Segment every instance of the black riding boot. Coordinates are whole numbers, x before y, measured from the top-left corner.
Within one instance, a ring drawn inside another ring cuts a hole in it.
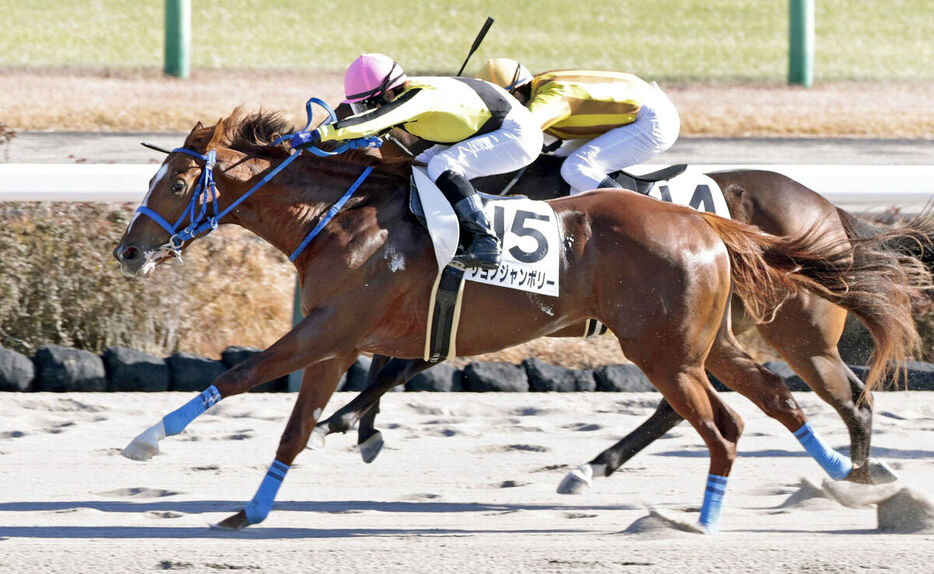
[[[458,264],[466,268],[497,269],[501,261],[501,244],[483,210],[479,196],[467,179],[448,169],[435,181],[439,188],[452,205],[459,222],[462,236],[461,243],[464,247],[463,252],[453,258],[452,263]]]

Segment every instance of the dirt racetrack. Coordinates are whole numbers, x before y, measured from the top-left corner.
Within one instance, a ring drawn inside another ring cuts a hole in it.
[[[162,442],[163,453],[143,464],[122,458],[120,449],[156,418],[189,398],[189,393],[4,394],[0,418],[0,573],[157,572],[376,572],[434,573],[653,572],[922,572],[934,558],[934,454],[930,440],[934,410],[928,393],[879,393],[876,407],[875,450],[902,475],[894,486],[846,488],[849,483],[822,484],[826,477],[786,430],[733,392],[724,397],[746,420],[746,431],[728,488],[721,534],[711,537],[686,533],[655,517],[647,518],[651,508],[672,519],[696,520],[707,470],[707,453],[696,433],[685,425],[676,428],[610,478],[597,479],[589,493],[573,496],[555,494],[555,487],[569,469],[590,459],[638,424],[654,409],[658,395],[625,393],[390,393],[384,400],[380,423],[387,446],[375,463],[363,465],[354,447],[355,435],[332,435],[324,451],[304,451],[286,478],[275,509],[264,523],[234,534],[207,528],[250,499],[272,459],[293,395],[272,394],[232,397],[195,421],[184,434]],[[836,448],[849,443],[840,419],[811,393],[795,394],[816,429]],[[330,408],[349,400],[349,393],[339,393]]]

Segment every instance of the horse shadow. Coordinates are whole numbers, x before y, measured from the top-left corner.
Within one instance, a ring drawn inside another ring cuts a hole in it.
[[[902,449],[871,446],[871,456],[886,459],[929,459],[934,457],[934,451],[918,449]],[[760,458],[773,457],[777,458],[798,457],[811,457],[805,450],[762,449],[760,450],[741,450],[736,454],[740,458]],[[709,452],[703,448],[692,449],[672,450],[658,453],[654,456],[697,458],[704,458],[709,457]],[[850,456],[850,446],[841,446],[835,449],[845,455]]]
[[[281,528],[260,526],[233,532],[202,527],[78,526],[49,526],[0,526],[0,540],[7,538],[109,538],[113,539],[134,538],[172,539],[179,538],[218,538],[241,537],[263,539],[332,538],[435,535],[444,536],[459,536],[477,534],[555,534],[580,532],[580,529],[563,529],[557,528],[501,530],[442,528]],[[497,504],[493,503],[420,501],[416,502],[387,502],[356,500],[341,501],[280,501],[275,503],[274,511],[310,512],[338,514],[369,511],[399,513],[507,513],[522,510],[545,510],[575,512],[609,510],[633,510],[641,507],[626,505]],[[187,514],[232,513],[242,509],[242,502],[225,500],[193,500],[133,502],[84,500],[80,501],[35,501],[0,503],[0,512],[50,512],[86,508],[105,512],[134,513],[174,511]]]
[[[479,534],[562,534],[583,532],[579,529],[517,529],[513,530],[433,528],[302,528],[254,526],[240,531],[231,531],[202,527],[155,527],[115,526],[24,526],[20,527],[0,527],[0,541],[10,538],[57,539],[202,539],[229,538],[264,539],[352,538],[357,537],[410,536],[463,536]]]

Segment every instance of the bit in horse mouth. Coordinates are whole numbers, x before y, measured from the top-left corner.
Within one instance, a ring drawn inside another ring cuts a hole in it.
[[[130,277],[141,278],[150,276],[158,265],[167,260],[175,258],[181,261],[181,257],[171,249],[164,246],[158,248],[146,251],[143,256],[144,262],[135,272],[128,269],[126,264],[121,265],[121,270],[125,276]]]

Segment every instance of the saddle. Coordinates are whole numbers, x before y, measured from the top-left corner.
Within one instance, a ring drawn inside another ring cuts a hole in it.
[[[610,176],[626,189],[644,194],[648,194],[656,182],[669,180],[683,173],[688,168],[687,164],[675,164],[650,173],[637,176],[621,170],[610,174]]]
[[[529,178],[544,183],[536,191],[535,199],[548,199],[568,196],[570,192],[569,186],[560,176],[560,168],[565,158],[552,155],[540,155],[534,162],[522,170],[506,174],[483,177],[472,181],[477,190],[495,197],[508,197],[504,194],[508,192],[521,180]],[[688,166],[684,164],[677,164],[643,175],[634,175],[622,170],[608,174],[626,189],[644,194],[648,194],[656,182],[668,180],[684,173]]]

